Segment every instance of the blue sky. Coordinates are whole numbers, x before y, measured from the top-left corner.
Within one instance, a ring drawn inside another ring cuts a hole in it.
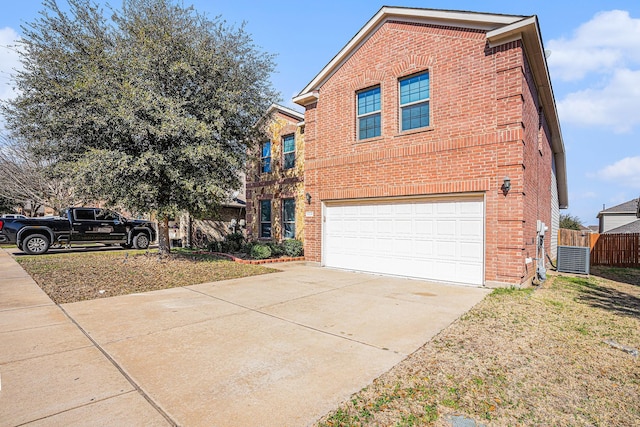
[[[579,2],[541,0],[528,2],[500,0],[486,1],[441,0],[428,1],[404,0],[389,2],[366,0],[320,1],[316,2],[239,0],[229,1],[183,0],[185,5],[193,4],[196,9],[212,17],[219,16],[232,25],[244,22],[256,45],[266,51],[277,54],[277,71],[272,78],[273,86],[281,92],[283,105],[298,108],[290,101],[333,57],[383,5],[400,6],[538,16],[545,48],[551,51],[548,61],[566,149],[569,192],[569,209],[562,212],[578,216],[584,225],[597,224],[596,216],[603,206],[610,207],[640,195],[640,0],[583,0]],[[20,36],[20,25],[33,20],[41,8],[40,0],[22,0],[18,2],[3,0],[0,22],[0,100],[14,95],[10,85],[11,70],[19,65],[14,52],[4,47]],[[120,6],[120,0],[110,0],[111,5]]]

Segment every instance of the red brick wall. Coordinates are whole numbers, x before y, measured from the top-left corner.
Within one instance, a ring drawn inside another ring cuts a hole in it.
[[[541,211],[551,212],[539,192],[545,183],[531,177],[545,167],[550,168],[549,148],[539,160],[531,154],[533,136],[530,121],[538,121],[536,98],[529,89],[521,45],[517,41],[492,49],[487,47],[485,34],[481,31],[394,22],[387,22],[320,87],[318,103],[306,107],[305,191],[311,193],[313,216],[305,218],[305,255],[309,260],[321,261],[321,202],[327,200],[376,197],[443,194],[471,192],[484,195],[486,203],[486,261],[485,278],[487,282],[521,283],[530,274],[525,268],[524,258],[530,252],[525,243],[531,239],[532,218]],[[399,132],[398,78],[429,70],[431,125],[427,128],[405,132]],[[382,136],[358,142],[356,135],[356,91],[376,85],[381,86]],[[500,188],[505,176],[511,177],[512,190],[505,196]],[[536,173],[533,164],[540,165]]]

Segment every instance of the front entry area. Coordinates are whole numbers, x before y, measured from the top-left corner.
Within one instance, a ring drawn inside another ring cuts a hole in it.
[[[454,197],[441,198],[360,200],[325,202],[323,214],[323,266],[368,272],[479,286],[483,285],[484,269],[484,201],[482,196]]]

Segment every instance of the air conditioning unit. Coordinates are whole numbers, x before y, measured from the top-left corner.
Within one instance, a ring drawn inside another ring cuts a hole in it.
[[[584,274],[589,274],[590,258],[590,247],[562,246],[557,246],[557,271],[562,272]]]

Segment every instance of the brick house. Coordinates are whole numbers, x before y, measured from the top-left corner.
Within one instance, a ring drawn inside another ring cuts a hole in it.
[[[305,109],[304,188],[298,185],[284,196],[296,199],[297,210],[304,192],[312,198],[303,204],[305,258],[332,267],[464,284],[497,286],[525,284],[534,277],[541,222],[549,226],[542,245],[554,258],[560,209],[568,206],[564,147],[537,17],[392,7],[383,7],[293,100]],[[264,202],[271,199],[271,212],[280,212],[275,199],[283,179],[266,173],[263,180],[247,182],[248,191]],[[280,159],[279,138],[271,138],[272,168]],[[300,117],[293,115],[285,131],[293,134]],[[258,215],[258,206],[248,207],[248,215]],[[279,238],[278,230],[272,230],[272,237]],[[271,217],[274,228],[278,221],[275,215]]]
[[[247,166],[246,197],[247,228],[246,232],[248,240],[256,240],[280,242],[285,239],[294,238],[303,241],[304,237],[304,115],[294,110],[275,104],[270,107],[265,116],[258,124],[264,128],[265,138],[255,146],[255,152],[250,153],[250,159]]]

